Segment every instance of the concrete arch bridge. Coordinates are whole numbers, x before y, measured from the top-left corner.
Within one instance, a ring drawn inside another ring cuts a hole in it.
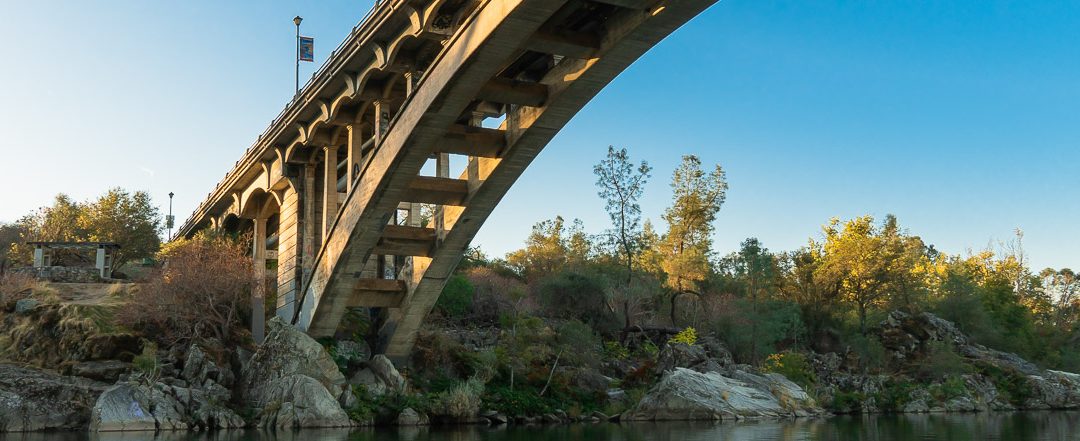
[[[277,315],[315,336],[333,335],[348,308],[373,308],[380,331],[376,348],[398,363],[407,357],[417,333],[467,246],[506,191],[553,136],[612,79],[658,42],[712,4],[716,0],[386,0],[373,9],[178,230],[178,237],[190,237],[201,229],[252,230],[255,268],[267,268],[267,260],[276,260]],[[450,170],[452,154],[464,157],[462,170]],[[258,339],[262,323],[253,324]]]

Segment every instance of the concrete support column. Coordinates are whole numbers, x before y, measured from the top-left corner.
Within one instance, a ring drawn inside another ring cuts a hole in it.
[[[327,241],[330,230],[337,215],[338,211],[337,173],[338,159],[338,147],[334,146],[324,147],[325,158],[324,163],[324,181],[322,238],[323,241]]]
[[[96,250],[95,266],[99,271],[99,276],[103,278],[107,278],[112,274],[108,274],[106,249],[100,245]]]
[[[391,108],[390,104],[387,100],[381,99],[373,102],[372,107],[374,111],[374,134],[375,144],[377,145],[382,142],[389,127],[391,116]]]
[[[266,261],[267,219],[254,219],[253,236],[253,264],[255,283],[251,299],[252,314],[251,321],[251,330],[253,339],[257,344],[261,344],[265,335],[265,316],[264,307],[266,290]]]
[[[301,220],[302,228],[302,236],[300,241],[302,245],[301,257],[303,280],[307,280],[312,272],[317,244],[315,239],[316,231],[315,164],[305,164],[302,181],[302,194],[300,200],[303,207]],[[302,285],[302,281],[298,281],[298,287]]]
[[[40,245],[36,245],[34,250],[33,257],[33,267],[37,268],[41,268],[45,266],[45,253],[43,247]]]
[[[277,315],[287,321],[292,320],[299,282],[298,280],[302,275],[300,260],[302,245],[300,238],[302,234],[302,224],[300,217],[302,210],[297,186],[290,185],[285,191],[279,211],[277,281]]]
[[[403,74],[404,76],[406,92],[406,96],[411,97],[416,90],[419,80],[421,73],[417,71],[410,71]]]
[[[421,204],[417,203],[409,203],[409,206],[407,218],[407,226],[418,227],[422,226],[420,223],[420,214]]]
[[[351,193],[356,184],[356,180],[359,174],[363,156],[362,147],[363,143],[362,136],[362,126],[358,123],[347,126],[347,172],[347,192]]]
[[[466,171],[467,187],[470,194],[476,191],[480,187],[479,168],[479,158],[475,156],[469,156],[468,159]],[[473,112],[468,124],[472,127],[481,127],[484,116],[478,112]]]
[[[440,205],[436,207],[434,215],[434,227],[436,231],[437,240],[441,240],[445,237],[446,231],[445,206]],[[436,153],[436,177],[449,178],[449,154],[445,153]]]

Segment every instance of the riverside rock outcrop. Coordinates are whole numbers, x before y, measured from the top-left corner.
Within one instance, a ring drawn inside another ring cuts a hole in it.
[[[90,417],[90,411],[99,395],[107,388],[107,384],[85,378],[64,376],[43,370],[0,363],[0,432],[17,432],[55,430],[77,430],[86,428]]]
[[[823,412],[800,387],[790,382],[743,372],[739,374],[751,382],[723,376],[715,372],[703,373],[679,367],[666,374],[642,399],[634,408],[622,416],[628,420],[730,420],[776,418],[817,415]],[[776,395],[769,389],[775,384],[781,384],[785,391]]]
[[[199,345],[190,345],[178,377],[153,378],[143,374],[136,375],[105,390],[97,400],[91,415],[90,426],[91,431],[138,431],[143,430],[228,429],[245,427],[246,423],[238,414],[227,406],[231,398],[232,373],[227,366],[218,366]]]
[[[621,417],[627,420],[728,420],[803,417],[819,415],[825,413],[802,388],[779,374],[759,373],[746,366],[738,366],[733,363],[729,352],[718,342],[708,341],[701,345],[688,345],[684,343],[668,343],[660,353],[657,368],[660,379],[633,408]]]
[[[345,427],[351,425],[350,419],[339,403],[351,401],[351,391],[344,377],[330,356],[320,344],[296,328],[275,317],[267,323],[268,332],[265,339],[241,373],[240,393],[247,406],[258,411],[256,424],[261,427]]]
[[[837,412],[965,412],[995,410],[1015,410],[1080,409],[1080,375],[1043,369],[1015,354],[994,350],[973,342],[952,323],[928,312],[913,314],[893,310],[876,329],[874,334],[885,350],[886,360],[891,370],[901,373],[916,370],[937,352],[950,352],[958,367],[950,380],[938,379],[929,384],[920,384],[902,375],[867,375],[858,366],[858,357],[853,354],[811,354],[810,358],[818,383],[815,393],[824,402],[832,403]]]

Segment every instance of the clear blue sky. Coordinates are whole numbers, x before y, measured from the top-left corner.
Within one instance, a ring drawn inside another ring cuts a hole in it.
[[[642,205],[646,216],[658,223],[671,194],[667,182],[681,154],[692,153],[727,169],[731,190],[719,218],[715,243],[721,253],[735,249],[742,239],[755,235],[773,250],[793,249],[805,243],[829,217],[895,213],[906,227],[943,251],[958,253],[1010,237],[1014,228],[1022,228],[1035,266],[1080,267],[1080,210],[1076,201],[1080,179],[1080,1],[770,1],[729,0],[717,4],[655,48],[611,84],[561,132],[514,187],[474,241],[495,256],[519,247],[534,222],[559,215],[584,219],[587,230],[598,232],[608,224],[590,172],[609,144],[629,147],[634,157],[647,160],[656,168]],[[317,61],[322,61],[370,6],[371,1],[154,2],[122,0],[104,2],[7,2],[0,34],[8,47],[0,74],[0,188],[0,221],[12,221],[62,192],[83,200],[114,186],[150,191],[163,206],[170,190],[176,192],[175,211],[182,221],[281,109],[292,94],[294,15],[304,15],[303,33],[315,37]],[[310,75],[315,65],[302,67],[302,78]]]

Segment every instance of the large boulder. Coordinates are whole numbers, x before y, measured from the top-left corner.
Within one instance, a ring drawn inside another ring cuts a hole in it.
[[[255,395],[261,404],[261,410],[258,422],[258,427],[295,428],[336,427],[346,427],[351,425],[351,421],[334,396],[318,381],[306,375],[296,374],[275,379],[260,386]]]
[[[109,385],[84,378],[62,376],[46,371],[4,364],[0,364],[0,432],[13,432],[55,430],[84,430],[90,419],[92,408],[96,399]]]
[[[136,431],[240,428],[245,426],[244,420],[232,410],[224,406],[230,395],[229,390],[208,380],[208,386],[200,388],[188,388],[173,386],[160,382],[149,384],[141,382],[130,382],[118,383],[101,394],[93,409],[90,425],[91,431]]]
[[[190,428],[184,415],[183,406],[158,383],[152,386],[146,386],[133,382],[114,385],[105,391],[99,398],[93,409],[90,425],[91,431],[143,431],[166,430],[182,430]]]
[[[427,415],[419,412],[411,408],[405,408],[398,416],[396,422],[398,426],[412,426],[425,425],[429,424],[429,419]]]
[[[380,354],[373,357],[368,364],[368,368],[384,383],[391,392],[401,393],[405,391],[406,385],[406,380],[397,370],[389,359],[384,355]]]
[[[816,406],[805,408],[800,406],[795,399],[787,403],[781,403],[780,399],[767,390],[763,390],[761,385],[752,384],[712,372],[703,373],[683,368],[676,368],[664,376],[642,399],[634,408],[622,417],[629,420],[726,420],[789,417],[819,412]],[[798,386],[792,383],[783,386],[792,388],[791,395],[804,394]],[[757,381],[767,384],[772,380],[765,378]]]
[[[366,367],[359,371],[350,378],[349,384],[365,387],[367,393],[372,396],[381,396],[387,394],[400,394],[405,392],[407,388],[406,380],[385,355],[379,354],[366,363]]]
[[[130,372],[132,367],[131,363],[127,363],[119,360],[102,360],[100,361],[92,361],[80,362],[72,364],[65,372],[71,375],[87,378],[107,383],[115,383],[122,376]]]
[[[716,339],[709,336],[700,338],[700,344],[691,345],[684,343],[674,343],[670,342],[664,345],[658,357],[655,374],[660,376],[677,368],[685,368],[704,373],[709,372],[715,372],[725,374],[735,369],[733,359],[729,351]]]
[[[344,377],[331,357],[320,344],[296,328],[276,316],[267,323],[268,334],[241,374],[241,395],[249,407],[259,412],[258,418],[260,426],[289,427],[341,427],[350,425],[349,419],[339,403],[351,401],[351,391]]]
[[[955,347],[967,346],[969,342],[966,336],[955,327],[955,325],[930,313],[911,314],[901,311],[892,311],[878,327],[877,332],[880,342],[890,353],[896,362],[906,362],[916,358],[925,352],[927,343],[932,342],[943,342],[948,343]]]
[[[764,373],[760,374],[748,372],[743,370],[735,370],[732,374],[733,378],[737,379],[758,390],[773,395],[777,400],[781,407],[792,412],[795,416],[804,417],[817,415],[823,412],[814,399],[800,386],[779,373]]]
[[[667,343],[660,351],[656,365],[656,371],[657,375],[662,375],[665,373],[673,371],[678,368],[685,368],[689,369],[701,364],[706,363],[709,359],[705,349],[701,346],[682,343]]]
[[[196,386],[201,386],[210,381],[226,388],[232,387],[234,380],[234,375],[227,365],[223,367],[218,366],[208,354],[198,344],[192,344],[189,348],[184,363],[181,378]]]

